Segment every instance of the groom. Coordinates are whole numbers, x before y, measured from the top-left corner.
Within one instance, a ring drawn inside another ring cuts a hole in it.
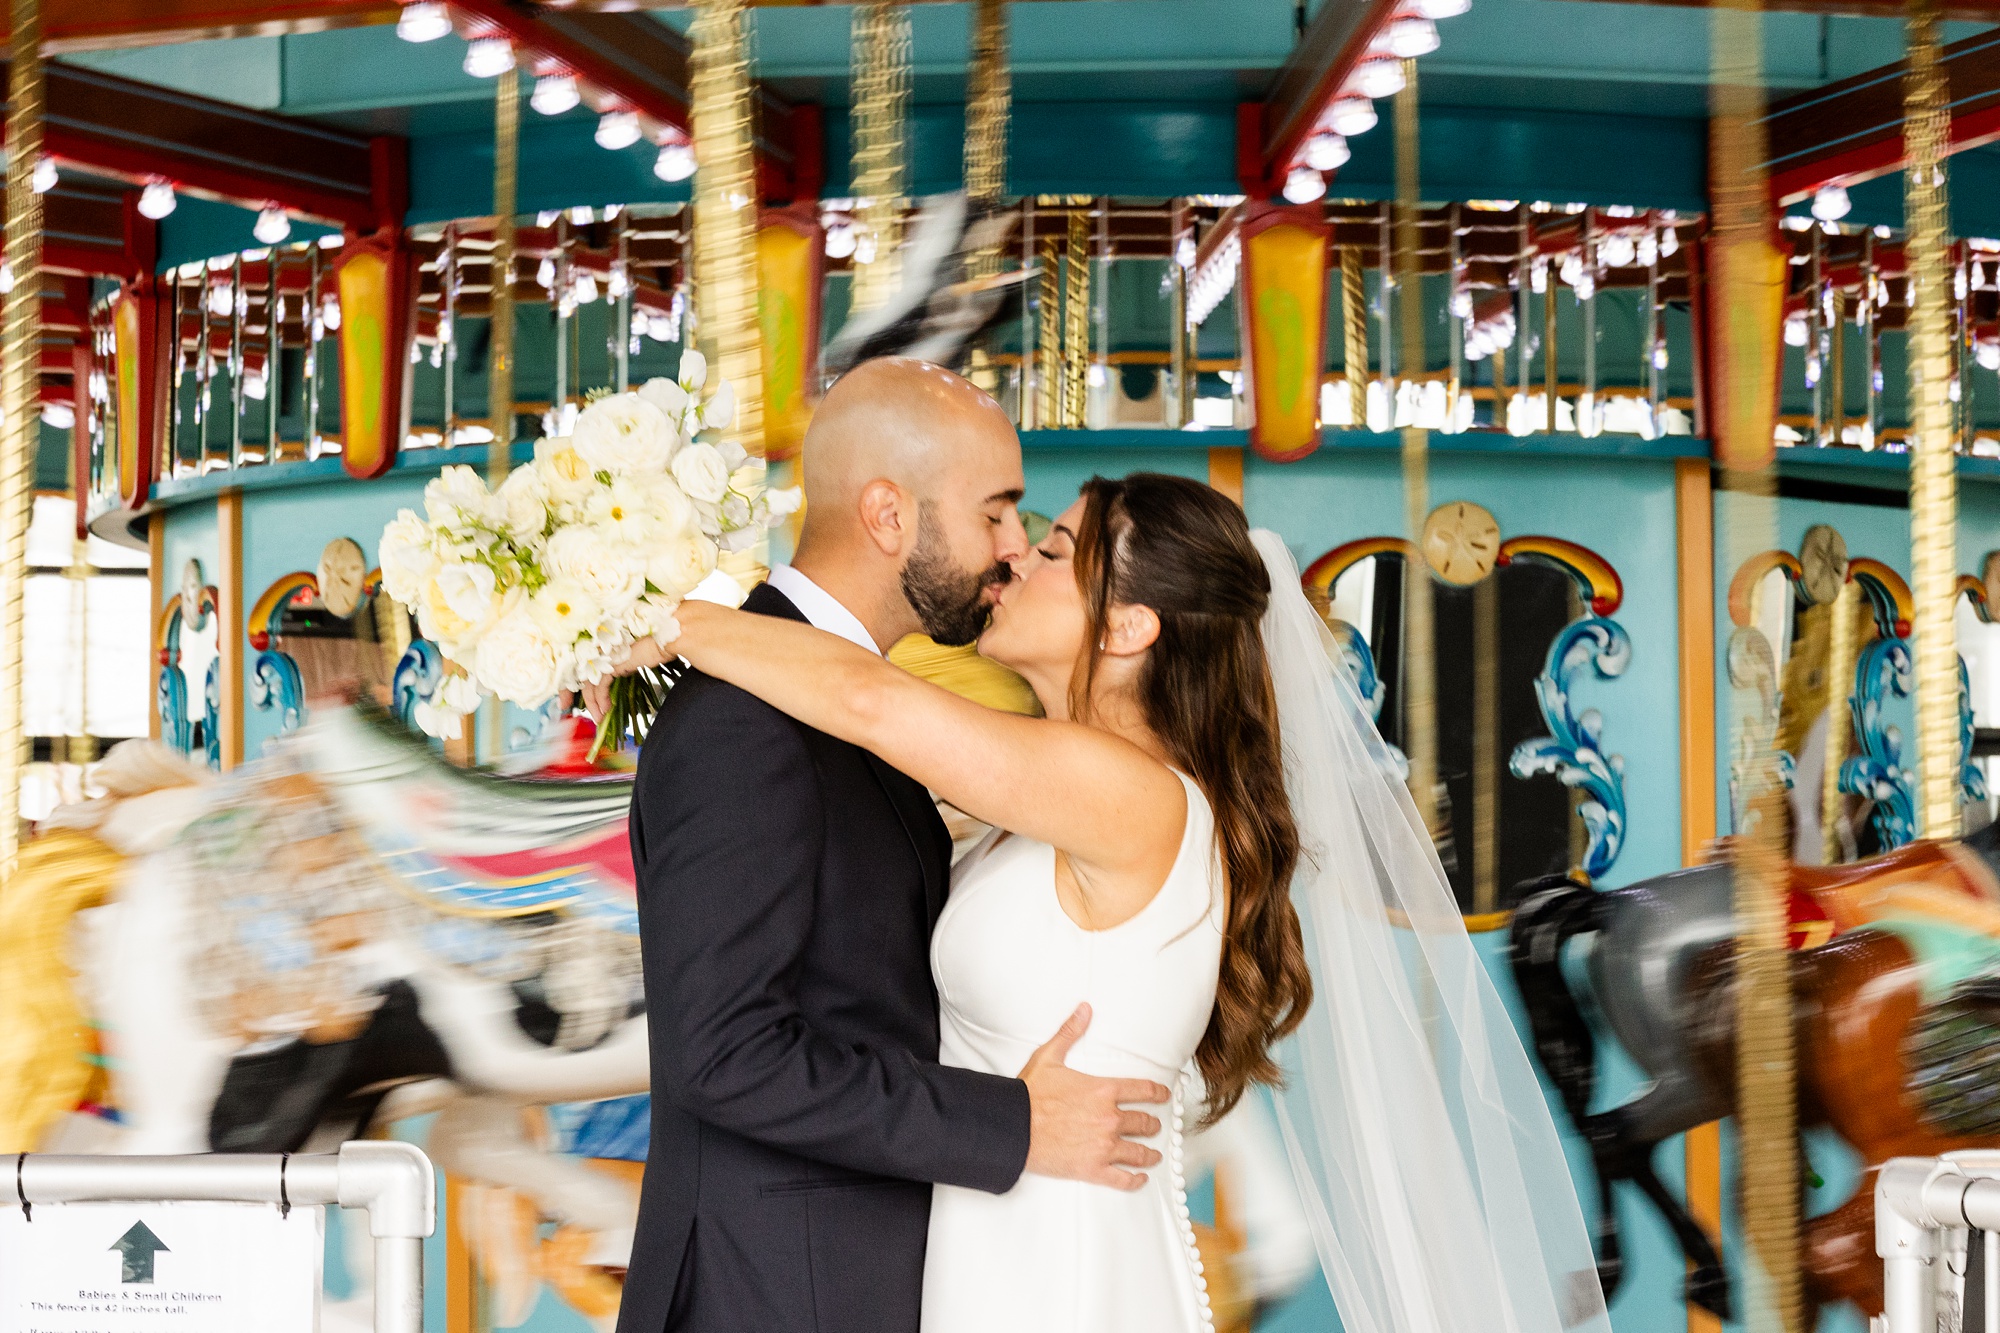
[[[946,897],[952,844],[924,788],[875,756],[796,722],[736,688],[693,672],[670,692],[641,753],[630,824],[637,878],[654,1093],[650,1151],[618,1333],[917,1333],[932,1181],[1003,1193],[1026,1171],[1119,1186],[1159,1155],[1125,1138],[1157,1133],[1156,1118],[1118,1103],[1167,1100],[1165,1087],[1091,1078],[1062,1063],[1089,1018],[1082,1010],[1011,1079],[938,1064],[938,1002],[929,967],[929,937]],[[877,653],[918,629],[947,644],[971,643],[1027,542],[1015,508],[1024,488],[1018,437],[997,403],[962,379],[928,363],[889,358],[861,364],[835,384],[816,412],[804,445],[805,523],[795,558],[750,595],[745,609],[811,623]]]

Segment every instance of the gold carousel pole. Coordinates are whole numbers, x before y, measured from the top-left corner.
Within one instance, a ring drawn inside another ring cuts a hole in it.
[[[513,281],[515,246],[515,219],[518,203],[519,122],[519,71],[511,66],[496,79],[493,200],[495,224],[489,287],[488,417],[491,434],[487,462],[488,485],[497,490],[510,471],[515,418],[515,327]],[[493,699],[481,706],[488,761],[495,762],[506,753],[506,705]]]
[[[853,171],[862,249],[857,250],[852,305],[859,312],[882,304],[897,287],[900,273],[901,210],[906,184],[906,119],[910,88],[910,20],[903,0],[867,0],[854,6],[852,21],[854,107]]]
[[[1910,494],[1916,734],[1919,765],[1918,819],[1920,837],[1949,838],[1959,834],[1959,695],[1954,617],[1956,573],[1956,505],[1953,407],[1949,397],[1952,351],[1951,274],[1948,250],[1945,145],[1949,122],[1938,50],[1938,20],[1933,0],[1909,0],[1906,19],[1905,144],[1906,249],[1912,292],[1909,363],[1911,384]]]
[[[43,221],[41,196],[32,189],[32,173],[42,153],[44,87],[40,48],[42,27],[38,0],[13,0],[11,12],[5,259],[15,280],[4,301],[4,325],[0,332],[0,494],[0,881],[11,874],[21,845],[20,797],[23,771],[27,759],[23,686],[23,635],[26,547],[32,478],[39,435],[41,241]]]
[[[1776,759],[1776,684],[1752,640],[1730,644],[1730,737],[1739,796],[1734,865],[1737,1119],[1743,1223],[1752,1262],[1746,1266],[1742,1317],[1752,1333],[1804,1333],[1798,1255],[1800,1225],[1795,1070],[1788,944],[1786,798]],[[1715,454],[1723,476],[1719,500],[1724,568],[1730,570],[1776,543],[1775,453],[1777,357],[1786,261],[1777,248],[1765,164],[1768,159],[1762,80],[1762,15],[1757,0],[1715,0],[1711,13],[1712,62],[1710,324],[1714,340]]]
[[[1343,368],[1350,400],[1351,426],[1356,429],[1368,429],[1367,412],[1367,390],[1369,378],[1367,316],[1363,251],[1358,242],[1340,246],[1343,348]]]
[[[744,0],[701,0],[692,29],[693,130],[698,166],[695,182],[693,238],[700,336],[721,375],[733,385],[738,403],[735,422],[726,435],[756,458],[764,454],[762,370],[757,309],[755,230],[758,204],[751,145],[751,107]]]
[[[966,110],[965,185],[969,200],[975,209],[998,207],[1005,192],[1011,91],[1006,0],[979,0],[974,17]],[[1000,269],[1000,249],[996,246],[980,251],[973,261],[976,276],[990,276]]]
[[[1438,832],[1436,708],[1432,582],[1422,547],[1422,534],[1428,511],[1428,430],[1412,424],[1400,432],[1407,528],[1414,550],[1405,564],[1403,663],[1405,746],[1410,762],[1410,789],[1418,810],[1434,837]],[[1394,98],[1396,177],[1395,243],[1402,340],[1401,374],[1411,383],[1420,383],[1425,364],[1422,276],[1417,70],[1415,60],[1404,60],[1405,86]]]

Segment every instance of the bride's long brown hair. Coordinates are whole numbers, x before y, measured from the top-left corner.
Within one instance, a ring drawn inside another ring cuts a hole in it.
[[[1196,1057],[1209,1094],[1205,1124],[1230,1111],[1251,1084],[1282,1081],[1270,1048],[1299,1025],[1312,999],[1312,982],[1289,889],[1300,852],[1297,829],[1285,789],[1275,695],[1259,626],[1272,588],[1240,507],[1207,485],[1169,475],[1138,473],[1118,481],[1094,477],[1084,488],[1085,510],[1076,541],[1075,569],[1090,620],[1087,652],[1071,684],[1071,716],[1086,717],[1110,610],[1116,605],[1143,605],[1156,612],[1161,628],[1143,663],[1135,691],[1148,725],[1175,763],[1192,777],[1211,805],[1228,892],[1227,918],[1216,1002]]]

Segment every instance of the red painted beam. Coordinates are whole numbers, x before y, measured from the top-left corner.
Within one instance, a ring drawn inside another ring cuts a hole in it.
[[[1900,61],[1775,103],[1769,114],[1770,184],[1774,198],[1783,206],[1809,198],[1823,185],[1834,182],[1850,185],[1901,170],[1904,164],[1902,131],[1903,65]],[[1948,83],[1947,99],[1952,119],[1948,149],[1954,153],[2000,139],[2000,36],[1989,32],[1945,47],[1940,55]]]
[[[1271,94],[1256,112],[1257,124],[1247,128],[1239,121],[1239,174],[1249,195],[1266,196],[1274,192],[1373,41],[1395,12],[1399,0],[1325,0],[1275,79]],[[1254,156],[1250,153],[1250,142],[1257,144]]]
[[[406,146],[402,140],[387,136],[371,138],[71,66],[51,63],[46,69],[45,151],[55,160],[137,184],[161,178],[190,193],[251,207],[274,204],[293,214],[364,233],[400,224],[407,201]]]

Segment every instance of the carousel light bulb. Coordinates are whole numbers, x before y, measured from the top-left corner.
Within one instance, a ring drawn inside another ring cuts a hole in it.
[[[607,111],[600,118],[595,134],[595,141],[602,148],[615,151],[624,149],[638,142],[643,135],[637,112],[629,111]]]
[[[1975,344],[1975,359],[1980,366],[1990,371],[2000,371],[2000,340],[1984,341]]]
[[[34,193],[45,194],[54,188],[59,179],[59,171],[53,159],[43,155],[36,161],[32,175],[31,186]]]
[[[1373,104],[1368,98],[1357,96],[1341,96],[1336,99],[1330,111],[1327,123],[1333,132],[1349,139],[1367,132],[1375,127],[1378,122],[1378,115]]]
[[[1198,248],[1192,236],[1183,236],[1177,243],[1175,251],[1175,261],[1183,270],[1191,270],[1194,266],[1198,253]]]
[[[177,198],[171,184],[163,181],[154,181],[144,187],[137,207],[142,216],[155,221],[162,219],[173,213],[177,205]]]
[[[1676,253],[1679,247],[1677,229],[1671,226],[1666,226],[1660,233],[1658,244],[1658,254],[1663,257],[1669,257]]]
[[[57,430],[69,430],[75,425],[75,412],[72,404],[55,401],[42,403],[40,410],[40,416],[43,423]]]
[[[1308,166],[1300,165],[1292,169],[1286,177],[1282,192],[1285,199],[1294,204],[1309,204],[1322,198],[1326,192],[1326,182],[1322,175]]]
[[[824,247],[827,258],[842,259],[850,257],[855,253],[857,240],[852,223],[838,222],[827,227],[825,232]]]
[[[1471,0],[1416,0],[1414,8],[1418,13],[1431,20],[1440,20],[1455,17],[1466,13],[1471,6]]]
[[[450,33],[452,26],[447,5],[427,0],[404,4],[396,25],[397,35],[403,40],[414,43],[425,43],[441,38]]]
[[[584,226],[592,224],[594,220],[594,212],[589,206],[575,206],[568,211],[570,221],[573,225]]]
[[[11,292],[15,284],[15,280],[11,265],[4,261],[0,261],[0,294]]]
[[[291,234],[291,223],[284,210],[272,204],[260,210],[253,228],[253,234],[258,241],[266,245],[275,245],[285,240]]]
[[[1794,347],[1805,347],[1808,340],[1808,328],[1804,311],[1794,311],[1786,316],[1783,326],[1783,340],[1786,345]]]
[[[1087,372],[1087,382],[1092,387],[1102,387],[1108,383],[1108,370],[1103,362],[1091,362]]]
[[[322,303],[322,317],[325,329],[329,331],[337,331],[341,324],[341,306],[336,296],[328,295]]]
[[[580,271],[576,274],[572,287],[573,297],[577,305],[586,305],[596,302],[600,293],[594,275],[587,271]]]
[[[1400,60],[1389,58],[1370,58],[1359,63],[1350,78],[1350,85],[1359,96],[1372,100],[1391,97],[1402,90],[1405,85],[1405,77]]]
[[[1438,50],[1440,39],[1435,23],[1425,16],[1412,14],[1400,16],[1392,20],[1385,33],[1385,46],[1391,54],[1402,59],[1414,59]]]
[[[1836,221],[1847,216],[1851,209],[1851,200],[1845,187],[1837,182],[1830,182],[1820,187],[1814,195],[1811,206],[1812,216],[1824,222]]]
[[[1615,233],[1605,238],[1600,247],[1599,256],[1604,266],[1616,268],[1633,266],[1637,257],[1637,245],[1629,234]]]
[[[567,74],[552,74],[542,76],[537,80],[530,98],[530,105],[538,113],[549,116],[559,115],[576,107],[580,102],[580,92],[575,78]]]
[[[464,57],[462,67],[466,74],[476,78],[495,78],[516,66],[512,44],[504,37],[482,37],[469,42]]]
[[[657,177],[668,182],[678,182],[686,180],[693,175],[696,167],[695,154],[690,143],[670,142],[661,147],[654,165],[654,172]]]
[[[1321,131],[1310,136],[1305,144],[1303,159],[1305,165],[1318,172],[1324,173],[1336,170],[1350,159],[1352,153],[1344,137],[1336,133]]]
[[[537,284],[545,289],[553,291],[555,284],[556,269],[553,257],[544,256],[540,261],[537,268],[536,277]]]
[[[1638,239],[1635,250],[1635,258],[1638,266],[1650,268],[1657,264],[1659,255],[1657,239],[1650,232]]]

